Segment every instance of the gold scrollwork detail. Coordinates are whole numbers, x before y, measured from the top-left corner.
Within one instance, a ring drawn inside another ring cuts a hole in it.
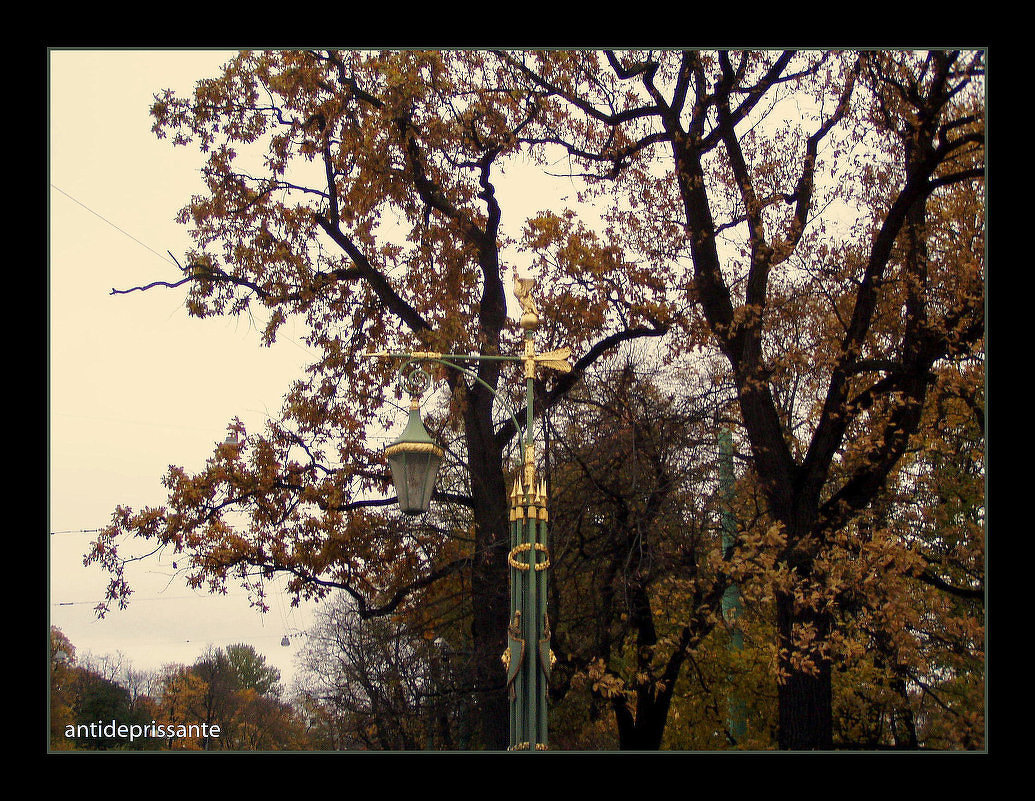
[[[508,563],[512,568],[523,571],[527,571],[530,567],[529,563],[517,561],[516,556],[522,553],[526,553],[534,548],[537,551],[546,553],[547,557],[545,562],[535,564],[535,571],[547,570],[550,566],[549,554],[547,546],[541,543],[529,544],[531,543],[522,543],[512,549],[508,555]]]

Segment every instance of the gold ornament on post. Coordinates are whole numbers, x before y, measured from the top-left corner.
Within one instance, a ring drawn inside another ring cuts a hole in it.
[[[513,279],[513,293],[521,308],[522,312],[519,325],[526,330],[533,330],[538,327],[539,321],[538,309],[535,301],[531,294],[535,284],[534,279],[526,279],[520,278],[515,267]]]

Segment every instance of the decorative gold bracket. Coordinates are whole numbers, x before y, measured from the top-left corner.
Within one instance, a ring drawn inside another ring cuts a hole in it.
[[[553,351],[534,356],[535,362],[544,367],[563,373],[568,373],[572,371],[572,366],[568,360],[571,355],[571,350],[568,346]]]

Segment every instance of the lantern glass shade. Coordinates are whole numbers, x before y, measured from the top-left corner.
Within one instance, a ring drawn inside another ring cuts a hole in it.
[[[437,473],[443,459],[443,450],[431,438],[423,424],[416,404],[412,404],[407,425],[402,434],[386,451],[401,511],[412,516],[428,511]]]

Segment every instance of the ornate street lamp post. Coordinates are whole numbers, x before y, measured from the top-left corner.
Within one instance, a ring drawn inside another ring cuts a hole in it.
[[[524,352],[517,356],[481,356],[427,352],[403,353],[374,353],[366,355],[403,360],[400,371],[411,397],[409,419],[403,434],[386,449],[401,509],[409,515],[427,512],[437,472],[444,452],[431,438],[420,418],[418,398],[431,379],[423,368],[427,364],[438,364],[460,372],[484,386],[507,407],[519,434],[523,428],[504,398],[462,362],[493,361],[523,361],[526,386],[524,437],[521,450],[523,461],[510,494],[510,624],[507,631],[508,646],[502,656],[510,705],[510,750],[544,750],[548,749],[546,699],[552,660],[546,593],[547,572],[549,567],[547,499],[545,481],[535,475],[533,384],[539,367],[565,372],[571,371],[568,348],[537,355],[533,336],[539,325],[538,311],[531,295],[533,283],[514,274],[514,293],[522,309],[520,324],[524,331]]]

